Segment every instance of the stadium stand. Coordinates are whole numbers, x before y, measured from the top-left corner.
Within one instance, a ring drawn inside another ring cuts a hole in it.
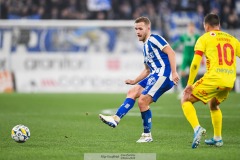
[[[158,27],[164,28],[165,21],[167,21],[170,13],[175,12],[185,11],[190,12],[195,12],[198,16],[203,17],[207,13],[212,12],[219,13],[221,18],[222,28],[227,29],[237,28],[240,26],[238,17],[240,14],[240,0],[179,0],[134,0],[129,1],[127,0],[104,0],[100,1],[90,0],[83,0],[79,1],[75,0],[40,0],[42,1],[34,0],[6,0],[4,1],[0,1],[1,10],[0,17],[2,19],[18,19],[22,18],[37,19],[72,19],[87,20],[92,19],[125,20],[134,19],[137,17],[142,15],[150,17],[153,24],[153,29],[160,28]],[[101,2],[101,4],[97,4],[93,2]]]

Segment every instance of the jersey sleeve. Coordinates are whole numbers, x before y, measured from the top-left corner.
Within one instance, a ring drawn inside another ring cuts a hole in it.
[[[195,50],[195,52],[190,68],[188,83],[186,84],[191,85],[193,84],[195,79],[198,72],[198,70],[200,66],[202,58],[203,53],[204,55],[205,49],[205,43],[204,38],[202,35],[197,41],[195,45],[194,52]]]
[[[193,84],[198,72],[202,59],[203,52],[202,52],[198,50],[198,51],[195,52],[194,57],[191,64],[190,69],[189,76],[187,84],[190,85],[192,85]]]
[[[161,49],[159,50],[163,50],[163,48],[164,48],[168,45],[169,45],[167,41],[162,37],[158,35],[152,35],[152,38],[151,36],[150,40],[153,44],[159,48]]]

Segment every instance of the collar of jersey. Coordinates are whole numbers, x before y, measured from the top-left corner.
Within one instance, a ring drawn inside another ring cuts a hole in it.
[[[144,43],[145,45],[147,42],[150,38],[152,34],[150,34],[150,35],[146,40]]]

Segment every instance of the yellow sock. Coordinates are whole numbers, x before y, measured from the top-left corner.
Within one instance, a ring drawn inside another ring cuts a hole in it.
[[[191,125],[193,129],[197,127],[198,126],[200,126],[196,112],[196,111],[192,103],[190,102],[185,102],[182,104],[182,108],[185,116],[188,121]]]
[[[222,127],[222,113],[220,109],[216,110],[210,110],[212,122],[213,127],[214,131],[214,137],[221,137]]]

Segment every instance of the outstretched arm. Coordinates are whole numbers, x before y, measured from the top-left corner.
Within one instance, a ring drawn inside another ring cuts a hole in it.
[[[134,80],[129,79],[125,80],[125,83],[131,85],[133,85],[137,83],[148,76],[150,74],[150,70],[148,66],[145,64],[144,63],[145,67],[144,70],[140,73],[141,74],[134,79]]]

